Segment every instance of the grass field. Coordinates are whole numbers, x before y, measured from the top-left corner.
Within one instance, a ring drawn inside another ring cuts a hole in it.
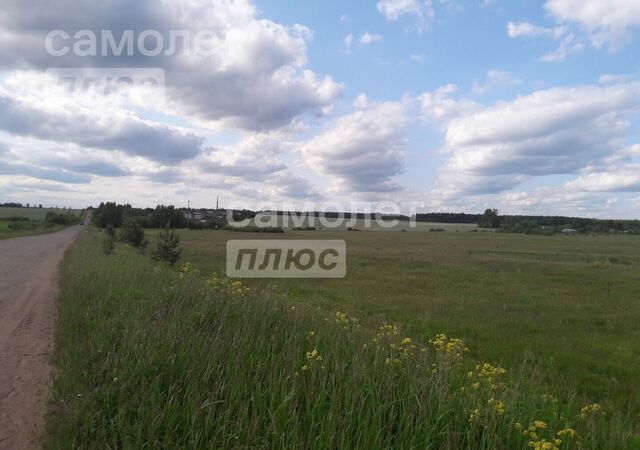
[[[0,219],[11,216],[18,216],[27,217],[31,219],[40,220],[44,219],[47,213],[47,212],[62,213],[70,213],[79,215],[82,210],[76,209],[48,208],[24,208],[4,207],[0,207]]]
[[[548,371],[548,382],[554,386],[576,385],[579,393],[595,401],[613,400],[619,409],[630,408],[636,415],[640,410],[640,298],[640,238],[632,236],[534,236],[494,233],[457,233],[401,232],[291,231],[283,235],[186,230],[182,232],[183,260],[190,261],[206,272],[224,271],[225,244],[228,239],[343,239],[347,242],[347,277],[339,280],[277,280],[273,283],[292,298],[330,308],[349,308],[370,316],[381,314],[408,327],[414,334],[425,337],[441,332],[462,337],[473,343],[472,356],[514,366],[531,359]],[[267,280],[247,280],[251,286],[263,286],[271,282]]]
[[[476,356],[490,348],[480,339],[463,341],[446,336],[411,332],[426,326],[431,316],[418,316],[410,328],[344,308],[348,304],[409,319],[412,311],[435,305],[415,300],[412,307],[389,301],[394,291],[378,289],[374,301],[370,277],[377,265],[385,263],[386,271],[377,276],[388,281],[397,278],[394,267],[408,269],[404,284],[415,284],[418,270],[422,280],[438,278],[438,270],[424,270],[440,266],[454,275],[460,264],[442,232],[424,244],[433,251],[427,252],[414,241],[402,241],[409,233],[376,233],[376,238],[360,232],[350,238],[350,278],[343,280],[344,296],[338,296],[339,285],[302,282],[265,289],[253,288],[220,277],[160,264],[130,248],[120,246],[108,257],[101,250],[102,234],[88,226],[66,254],[61,270],[53,391],[45,449],[72,449],[212,448],[219,449],[499,449],[640,448],[639,436],[631,436],[638,417],[622,414],[609,404],[587,404],[564,386],[547,387],[535,364],[501,366]],[[242,233],[190,232],[183,234],[187,259],[198,260],[201,267],[218,267],[223,240]],[[459,244],[477,251],[477,263],[499,274],[504,261],[485,256],[484,247],[495,248],[496,241],[466,241]],[[489,286],[470,278],[479,289],[472,291],[478,299]],[[387,245],[392,264],[373,249]],[[414,249],[410,256],[400,257],[409,242]],[[437,259],[415,265],[419,257]],[[447,314],[435,328],[445,328]],[[575,244],[561,241],[565,248],[574,248]],[[281,289],[300,294],[292,298]],[[399,290],[401,279],[392,286]]]
[[[23,236],[49,233],[61,230],[65,227],[61,225],[44,223],[45,215],[49,212],[64,214],[68,213],[76,215],[80,214],[81,210],[54,208],[28,208],[0,207],[0,239],[4,239]],[[8,226],[10,222],[2,219],[13,217],[25,217],[29,219],[29,226],[22,229],[12,229]]]

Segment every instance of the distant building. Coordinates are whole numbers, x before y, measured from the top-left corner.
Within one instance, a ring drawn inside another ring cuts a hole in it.
[[[566,235],[577,235],[578,233],[578,231],[574,229],[567,228],[562,230],[562,233]]]
[[[224,219],[226,214],[226,210],[222,209],[214,210],[196,210],[182,209],[181,211],[187,220],[197,221],[204,222],[211,218]]]

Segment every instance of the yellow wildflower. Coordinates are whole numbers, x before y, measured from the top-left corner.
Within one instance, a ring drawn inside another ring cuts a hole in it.
[[[571,438],[573,438],[577,436],[577,432],[572,428],[566,428],[557,432],[557,436],[565,436]]]
[[[504,403],[502,401],[492,398],[488,400],[489,407],[490,406],[492,406],[497,414],[501,415],[504,414],[506,407]]]
[[[602,412],[602,408],[598,403],[594,403],[594,404],[587,405],[582,408],[580,413],[580,417],[581,419],[585,419],[590,416],[594,416]]]
[[[322,359],[317,349],[314,349],[311,351],[306,352],[306,356],[308,360],[313,361],[321,361]]]

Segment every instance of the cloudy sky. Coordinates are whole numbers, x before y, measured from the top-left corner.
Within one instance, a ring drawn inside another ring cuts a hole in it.
[[[640,207],[640,3],[636,0],[385,0],[374,1],[186,0],[0,0],[0,200],[81,207],[109,199],[145,207],[163,203],[210,207],[219,195],[223,206],[313,207],[387,201],[422,205],[419,209],[476,212],[492,206],[503,212],[637,218]]]

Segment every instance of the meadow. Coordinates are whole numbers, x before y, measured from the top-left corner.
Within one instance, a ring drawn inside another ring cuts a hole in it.
[[[58,208],[30,208],[0,207],[0,239],[10,238],[31,235],[50,233],[61,230],[65,225],[53,223],[48,223],[44,220],[48,212],[56,214],[72,214],[78,216],[81,214],[81,210],[66,209]]]
[[[544,356],[554,333],[528,333],[524,318],[505,343],[499,340],[510,319],[534,311],[547,321],[554,315],[543,311],[542,296],[520,294],[519,315],[512,314],[496,284],[520,264],[538,264],[547,257],[554,264],[596,269],[594,261],[610,260],[597,269],[613,271],[618,265],[593,245],[569,262],[563,252],[576,248],[576,242],[558,240],[554,256],[536,253],[535,257],[501,254],[513,252],[509,239],[517,238],[477,233],[417,233],[341,232],[349,244],[349,273],[345,280],[309,282],[245,283],[227,279],[218,273],[225,239],[242,237],[242,233],[184,231],[185,262],[175,268],[155,261],[133,249],[119,244],[112,255],[102,253],[103,234],[88,226],[66,254],[61,269],[53,390],[44,448],[58,449],[223,448],[235,449],[420,448],[449,449],[497,449],[640,448],[636,417],[609,403],[588,401],[564,383],[549,383],[549,373],[534,361],[508,356],[510,344],[521,345],[528,337],[532,351]],[[636,265],[629,242],[606,241],[623,268]],[[448,304],[464,291],[482,304],[471,307],[472,302]],[[546,247],[526,239],[519,252]],[[310,237],[314,232],[289,232],[285,238]],[[481,338],[491,336],[498,358],[489,358],[491,345]],[[452,282],[474,274],[466,286]],[[487,296],[491,291],[499,299],[493,307]],[[460,335],[454,332],[455,316],[460,318]],[[579,328],[574,326],[566,339],[577,336]],[[484,268],[493,276],[481,283]],[[437,286],[442,295],[429,300]],[[448,283],[437,279],[449,272]],[[548,272],[565,272],[558,266]],[[588,278],[599,283],[597,273]],[[424,294],[408,301],[418,291]],[[538,326],[547,331],[542,319]]]
[[[556,386],[575,386],[579,394],[597,401],[613,401],[619,409],[640,412],[640,310],[640,237],[616,235],[582,236],[533,236],[518,234],[471,232],[427,232],[430,226],[424,225],[412,232],[346,231],[342,230],[294,231],[276,235],[219,231],[181,230],[183,258],[206,272],[225,272],[225,243],[229,239],[344,239],[347,243],[347,275],[345,279],[246,280],[250,286],[275,285],[292,298],[329,308],[347,308],[369,316],[382,316],[402,324],[418,336],[426,337],[441,332],[462,337],[473,343],[472,356],[514,366],[528,360],[536,363],[548,373],[547,382]]]

